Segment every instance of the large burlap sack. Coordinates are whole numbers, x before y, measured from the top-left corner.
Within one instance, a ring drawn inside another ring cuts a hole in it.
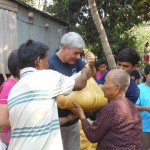
[[[68,95],[67,96],[61,95],[57,97],[57,102],[59,107],[63,109],[69,109],[73,107],[72,102],[75,102],[79,104],[85,111],[96,110],[100,109],[100,108],[108,103],[108,101],[104,96],[104,94],[100,87],[95,81],[92,77],[88,79],[86,87],[80,91],[74,91],[72,92]]]

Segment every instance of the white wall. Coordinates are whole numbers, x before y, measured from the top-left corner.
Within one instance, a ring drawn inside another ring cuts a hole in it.
[[[4,67],[6,73],[8,73],[7,63],[7,59],[10,53],[13,49],[16,49],[17,45],[17,28],[16,13],[12,11],[9,11],[4,9],[0,9],[0,63],[3,65],[3,69]]]

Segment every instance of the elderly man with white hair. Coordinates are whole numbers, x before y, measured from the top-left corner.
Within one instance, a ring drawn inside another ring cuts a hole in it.
[[[83,39],[78,33],[74,32],[69,32],[65,34],[64,34],[61,40],[61,43],[60,48],[55,54],[50,57],[49,62],[49,68],[57,71],[67,76],[71,76],[79,72],[85,66],[85,62],[80,58],[81,52],[82,54],[84,47],[85,49],[85,43]],[[58,110],[60,119],[61,129],[62,138],[63,142],[64,150],[80,150],[80,133],[78,119],[74,116],[70,110],[65,109],[61,109],[59,108]],[[95,57],[92,52],[91,53],[90,51],[85,54],[86,63],[87,62],[91,70],[94,77],[95,77],[96,73],[95,66],[94,68],[95,61]]]
[[[97,118],[92,124],[92,125],[87,121],[83,111],[81,107],[78,104],[74,103],[74,107],[72,110],[81,120],[83,130],[87,138],[93,143],[98,143],[97,145],[97,149],[95,150],[142,150],[142,144],[141,139],[142,131],[141,118],[134,104],[130,101],[125,96],[126,91],[130,83],[130,78],[128,74],[128,73],[121,69],[116,69],[109,71],[110,72],[106,75],[105,82],[102,87],[103,92],[105,97],[109,99],[109,103],[100,109]]]

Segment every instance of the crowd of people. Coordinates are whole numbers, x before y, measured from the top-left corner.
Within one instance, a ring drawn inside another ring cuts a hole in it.
[[[11,75],[3,84],[0,89],[0,126],[3,130],[1,137],[1,141],[6,145],[8,150],[51,150],[55,149],[60,150],[80,150],[80,139],[79,118],[81,121],[83,130],[87,138],[93,143],[97,143],[97,150],[148,150],[150,147],[150,129],[149,125],[150,119],[150,101],[149,97],[150,87],[150,64],[146,64],[144,72],[145,74],[143,83],[136,82],[133,78],[133,71],[135,70],[140,59],[139,53],[134,48],[126,48],[121,50],[117,56],[117,69],[109,70],[105,61],[104,60],[96,61],[95,56],[90,50],[85,55],[85,61],[80,57],[85,47],[85,42],[81,36],[75,32],[68,32],[62,36],[59,48],[49,57],[48,53],[49,47],[42,43],[32,40],[22,43],[17,50],[12,51],[8,59],[8,68]],[[66,95],[74,91],[82,90],[86,85],[87,81],[92,76],[101,87],[105,97],[108,99],[108,103],[95,113],[96,116],[91,125],[87,120],[85,113],[81,106],[76,103],[73,103],[73,108],[69,110],[67,109],[60,109],[57,105],[57,96],[62,94]],[[81,72],[76,78],[72,77],[76,73]]]

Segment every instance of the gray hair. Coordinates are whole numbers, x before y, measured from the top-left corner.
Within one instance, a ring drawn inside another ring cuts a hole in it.
[[[64,34],[61,40],[61,44],[65,44],[70,48],[74,48],[72,47],[79,48],[83,48],[81,49],[85,48],[85,43],[83,39],[78,33],[74,32],[69,32],[65,34]]]

